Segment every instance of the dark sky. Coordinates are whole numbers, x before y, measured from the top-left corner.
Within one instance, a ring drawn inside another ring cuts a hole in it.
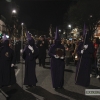
[[[50,25],[51,23],[54,27],[57,26],[62,25],[63,23],[64,12],[65,13],[66,13],[70,5],[74,0],[15,0],[17,4],[18,6],[19,4],[19,11],[18,15],[20,19],[20,21],[24,22],[28,28],[32,28],[40,31],[48,31]],[[5,7],[5,9],[7,13],[7,9]],[[9,10],[8,13],[10,12]]]
[[[67,0],[65,1],[32,1],[34,2],[30,1],[30,2],[28,1],[20,2],[20,9],[19,16],[23,22],[25,22],[29,27],[34,28],[39,30],[43,30],[44,31],[49,29],[50,24],[54,25],[52,26],[57,26],[63,24],[63,17],[65,12],[67,12],[68,8],[70,2],[66,2]]]

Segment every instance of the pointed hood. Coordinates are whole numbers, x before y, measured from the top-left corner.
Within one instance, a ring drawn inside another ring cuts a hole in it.
[[[59,35],[57,27],[56,28],[55,39],[56,40],[61,40],[60,36]]]
[[[3,36],[3,41],[8,40],[8,39],[4,33]]]
[[[86,28],[85,22],[84,24],[83,32],[83,36],[84,38],[87,33]]]
[[[9,47],[9,41],[5,34],[3,36],[3,40],[4,44],[3,42],[4,46]]]
[[[85,23],[84,25],[83,34],[83,40],[85,44],[89,43],[90,39],[91,35],[90,37],[89,31],[88,33]]]
[[[30,33],[27,32],[26,34],[27,38],[27,40],[30,40],[32,38]]]
[[[30,33],[27,32],[26,34],[28,42],[28,45],[35,46],[35,42],[33,38],[32,38]]]

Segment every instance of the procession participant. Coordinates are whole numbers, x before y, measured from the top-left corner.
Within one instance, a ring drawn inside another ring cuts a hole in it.
[[[41,36],[39,42],[38,40],[37,46],[39,50],[39,57],[38,55],[39,62],[39,66],[43,65],[41,66],[45,67],[45,63],[46,55],[46,50],[48,47],[48,43],[47,45],[45,38],[44,40],[44,36]]]
[[[49,51],[49,55],[51,58],[50,67],[51,65],[51,74],[52,80],[53,88],[57,89],[58,88],[63,88],[64,82],[64,76],[65,62],[64,63],[65,55],[65,49],[63,45],[61,44],[61,40],[58,33],[58,30],[56,29],[55,39],[55,43],[52,45],[51,46]]]
[[[91,61],[92,55],[94,51],[94,47],[93,44],[90,39],[89,33],[88,33],[83,37],[83,41],[80,43],[79,44],[77,49],[77,53],[79,58],[76,68],[76,70],[75,81],[77,85],[86,86],[84,87],[89,86],[90,82],[90,78],[91,66]]]
[[[99,44],[96,55],[97,57],[97,64],[96,65],[98,66],[95,66],[96,68],[95,67],[96,71],[96,78],[99,79],[100,79],[100,44]]]
[[[20,42],[19,38],[16,38],[15,49],[16,59],[16,63],[20,63],[20,56],[21,44],[21,40]]]
[[[9,47],[9,41],[4,33],[3,41],[3,45],[0,49],[0,86],[8,86],[13,84],[16,83],[15,72],[13,67],[14,67],[16,61],[15,60],[14,50]]]
[[[35,41],[34,40],[29,33],[27,33],[28,43],[28,44],[25,48],[23,52],[23,58],[25,61],[25,74],[24,81],[24,85],[28,85],[29,87],[34,86],[36,86],[37,81],[35,67],[36,69],[36,59],[38,55],[38,49],[35,44]]]

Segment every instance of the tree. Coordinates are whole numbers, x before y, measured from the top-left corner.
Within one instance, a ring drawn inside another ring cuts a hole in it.
[[[94,33],[96,29],[99,24],[100,16],[100,0],[78,0],[78,1],[77,3],[70,6],[68,13],[65,14],[65,21],[66,23],[66,18],[68,18],[68,21],[75,27],[80,27],[78,28],[83,29],[83,27],[84,23],[85,23],[88,29],[90,34],[93,35],[93,33]]]

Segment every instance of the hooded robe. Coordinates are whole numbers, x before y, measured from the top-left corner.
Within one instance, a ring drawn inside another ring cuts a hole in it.
[[[29,46],[26,46],[23,52],[23,58],[25,61],[25,74],[24,81],[24,85],[32,85],[36,86],[37,81],[35,67],[36,69],[36,59],[38,55],[38,49],[35,45],[35,42],[33,38],[31,38],[30,40],[29,38],[28,45],[29,45],[33,47],[34,51],[34,53],[32,53],[32,51],[27,47]]]
[[[16,83],[15,72],[13,67],[11,67],[11,64],[15,64],[16,61],[15,60],[14,50],[12,50],[9,46],[9,40],[5,40],[2,47],[0,49],[0,86],[12,85],[12,84]]]
[[[61,41],[57,31],[57,30],[56,28],[55,42],[55,44],[51,45],[51,46],[49,50],[49,55],[51,58],[50,67],[51,65],[51,74],[52,80],[53,88],[62,88],[64,84],[64,74],[65,64],[64,59],[56,58],[53,56],[57,54],[56,53],[57,48],[64,50],[63,51],[64,56],[63,54],[64,58],[65,56],[65,49],[63,45],[62,46]]]
[[[77,53],[79,58],[76,68],[75,82],[78,86],[79,85],[86,87],[90,85],[90,79],[91,65],[92,56],[94,51],[94,47],[92,42],[89,38],[89,36],[87,33],[86,39],[84,38],[86,40],[83,40],[83,42],[80,43],[77,49]],[[83,50],[83,45],[88,45],[88,47],[85,51],[84,49],[84,53],[82,55],[81,52],[82,48]],[[86,42],[84,43],[83,44],[84,41]]]

